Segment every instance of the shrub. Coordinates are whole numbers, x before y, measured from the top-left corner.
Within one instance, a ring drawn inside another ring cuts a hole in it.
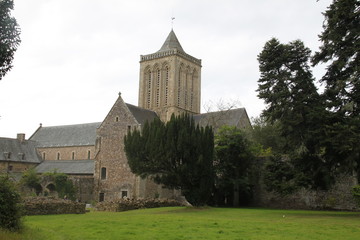
[[[12,231],[17,231],[21,229],[21,200],[19,193],[15,189],[13,182],[11,182],[7,176],[0,176],[0,227]]]
[[[35,170],[32,168],[25,172],[24,172],[20,181],[20,183],[21,185],[29,188],[30,189],[35,191],[36,195],[39,195],[42,189],[40,183],[40,178],[37,174]]]
[[[55,185],[55,190],[57,191],[59,198],[65,198],[73,200],[77,199],[76,198],[76,188],[73,183],[68,177],[67,175],[63,173],[51,172],[50,173],[46,173],[42,176],[44,177],[48,177],[54,181]]]
[[[352,194],[355,199],[357,203],[358,207],[360,207],[360,185],[357,185],[353,187],[352,190]]]

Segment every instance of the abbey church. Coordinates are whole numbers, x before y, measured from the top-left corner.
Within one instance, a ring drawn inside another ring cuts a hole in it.
[[[17,177],[23,172],[30,168],[34,168],[39,173],[56,171],[68,174],[78,188],[77,200],[85,202],[113,200],[125,197],[132,198],[170,198],[177,197],[180,192],[164,188],[160,185],[156,184],[150,179],[142,179],[131,172],[124,150],[123,140],[126,133],[134,129],[140,129],[146,121],[151,121],[155,118],[159,118],[163,121],[168,121],[172,114],[190,113],[196,122],[202,126],[211,125],[215,128],[224,125],[229,125],[244,128],[250,127],[250,122],[245,109],[241,108],[201,114],[200,110],[201,92],[201,60],[186,53],[177,38],[172,29],[160,50],[154,53],[140,56],[140,70],[138,106],[125,103],[120,93],[111,109],[102,122],[60,126],[40,126],[27,141],[24,134],[18,134],[17,139],[0,138],[0,173],[7,173]],[[45,183],[42,190],[52,190]]]

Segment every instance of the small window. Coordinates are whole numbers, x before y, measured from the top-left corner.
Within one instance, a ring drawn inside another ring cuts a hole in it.
[[[75,152],[72,152],[72,160],[76,159],[75,158]]]
[[[57,156],[57,160],[60,160],[60,153],[58,151]]]
[[[117,122],[119,121],[119,117],[117,116],[115,119],[116,123]]]
[[[11,165],[9,165],[8,168],[8,172],[11,172],[13,170],[13,166]]]
[[[107,171],[106,173],[106,169],[107,168],[103,167],[101,169],[101,178],[102,180],[106,179]]]
[[[131,131],[131,127],[132,126],[128,125],[128,132]]]
[[[20,160],[25,160],[26,158],[25,159],[25,154],[23,153],[19,153],[18,155]]]
[[[127,198],[128,194],[128,191],[121,191],[121,198]]]
[[[42,155],[43,160],[46,160],[46,153],[44,151]]]
[[[104,193],[100,193],[99,196],[99,202],[103,202],[104,200],[105,194]]]
[[[89,149],[88,152],[88,157],[86,158],[90,159],[91,155],[91,151]]]

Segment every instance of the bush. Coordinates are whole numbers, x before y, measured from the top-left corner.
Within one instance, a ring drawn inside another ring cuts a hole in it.
[[[30,189],[35,191],[36,195],[38,195],[41,193],[42,189],[41,185],[40,184],[40,178],[37,174],[35,170],[32,168],[25,172],[24,172],[20,181],[20,184]]]
[[[355,199],[357,203],[358,207],[360,207],[360,185],[357,185],[353,187],[352,190],[352,194]]]
[[[50,173],[46,173],[42,176],[44,177],[48,177],[53,181],[55,182],[55,189],[58,194],[58,197],[61,198],[66,198],[74,201],[76,198],[76,188],[73,183],[68,177],[67,175],[63,173],[51,172]]]
[[[20,230],[22,225],[21,222],[21,200],[20,196],[15,189],[13,182],[10,181],[8,177],[4,176],[0,176],[0,227],[12,231],[16,231]]]

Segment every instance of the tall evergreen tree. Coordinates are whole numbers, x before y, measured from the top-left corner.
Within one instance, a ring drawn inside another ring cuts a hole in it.
[[[326,117],[326,113],[321,96],[318,94],[310,68],[309,63],[311,51],[299,40],[294,41],[287,44],[280,43],[277,39],[273,38],[265,44],[263,51],[259,54],[258,58],[260,65],[261,78],[259,79],[258,96],[263,99],[268,106],[263,112],[263,116],[271,123],[276,123],[280,128],[280,135],[284,138],[283,153],[289,155],[291,160],[298,170],[308,173],[308,184],[312,187],[321,187],[326,188],[330,182],[329,174],[331,173],[331,166],[321,158],[321,137],[323,134],[322,120]]]
[[[330,116],[327,119],[326,134],[324,138],[324,151],[327,159],[342,170],[350,172],[356,169],[358,177],[360,177],[360,146],[359,142],[360,134],[360,39],[360,0],[334,0],[325,13],[324,12],[325,20],[323,26],[324,30],[319,36],[320,40],[322,44],[319,51],[314,54],[313,61],[314,66],[320,63],[327,64],[326,72],[321,80],[325,86],[324,96],[327,101],[327,108]]]
[[[210,196],[213,184],[214,175],[213,168],[213,157],[214,137],[211,127],[201,128],[195,125],[194,121],[189,115],[173,116],[170,121],[165,124],[157,119],[150,123],[146,123],[141,131],[136,130],[128,133],[124,139],[126,155],[132,172],[143,177],[151,177],[157,182],[169,188],[180,189],[189,202],[196,206],[205,204]]]
[[[14,5],[13,0],[1,0],[0,3],[0,81],[4,77],[7,72],[11,70],[14,54],[21,41],[20,38],[20,31],[19,27],[15,18],[11,17],[10,11],[13,10]]]

